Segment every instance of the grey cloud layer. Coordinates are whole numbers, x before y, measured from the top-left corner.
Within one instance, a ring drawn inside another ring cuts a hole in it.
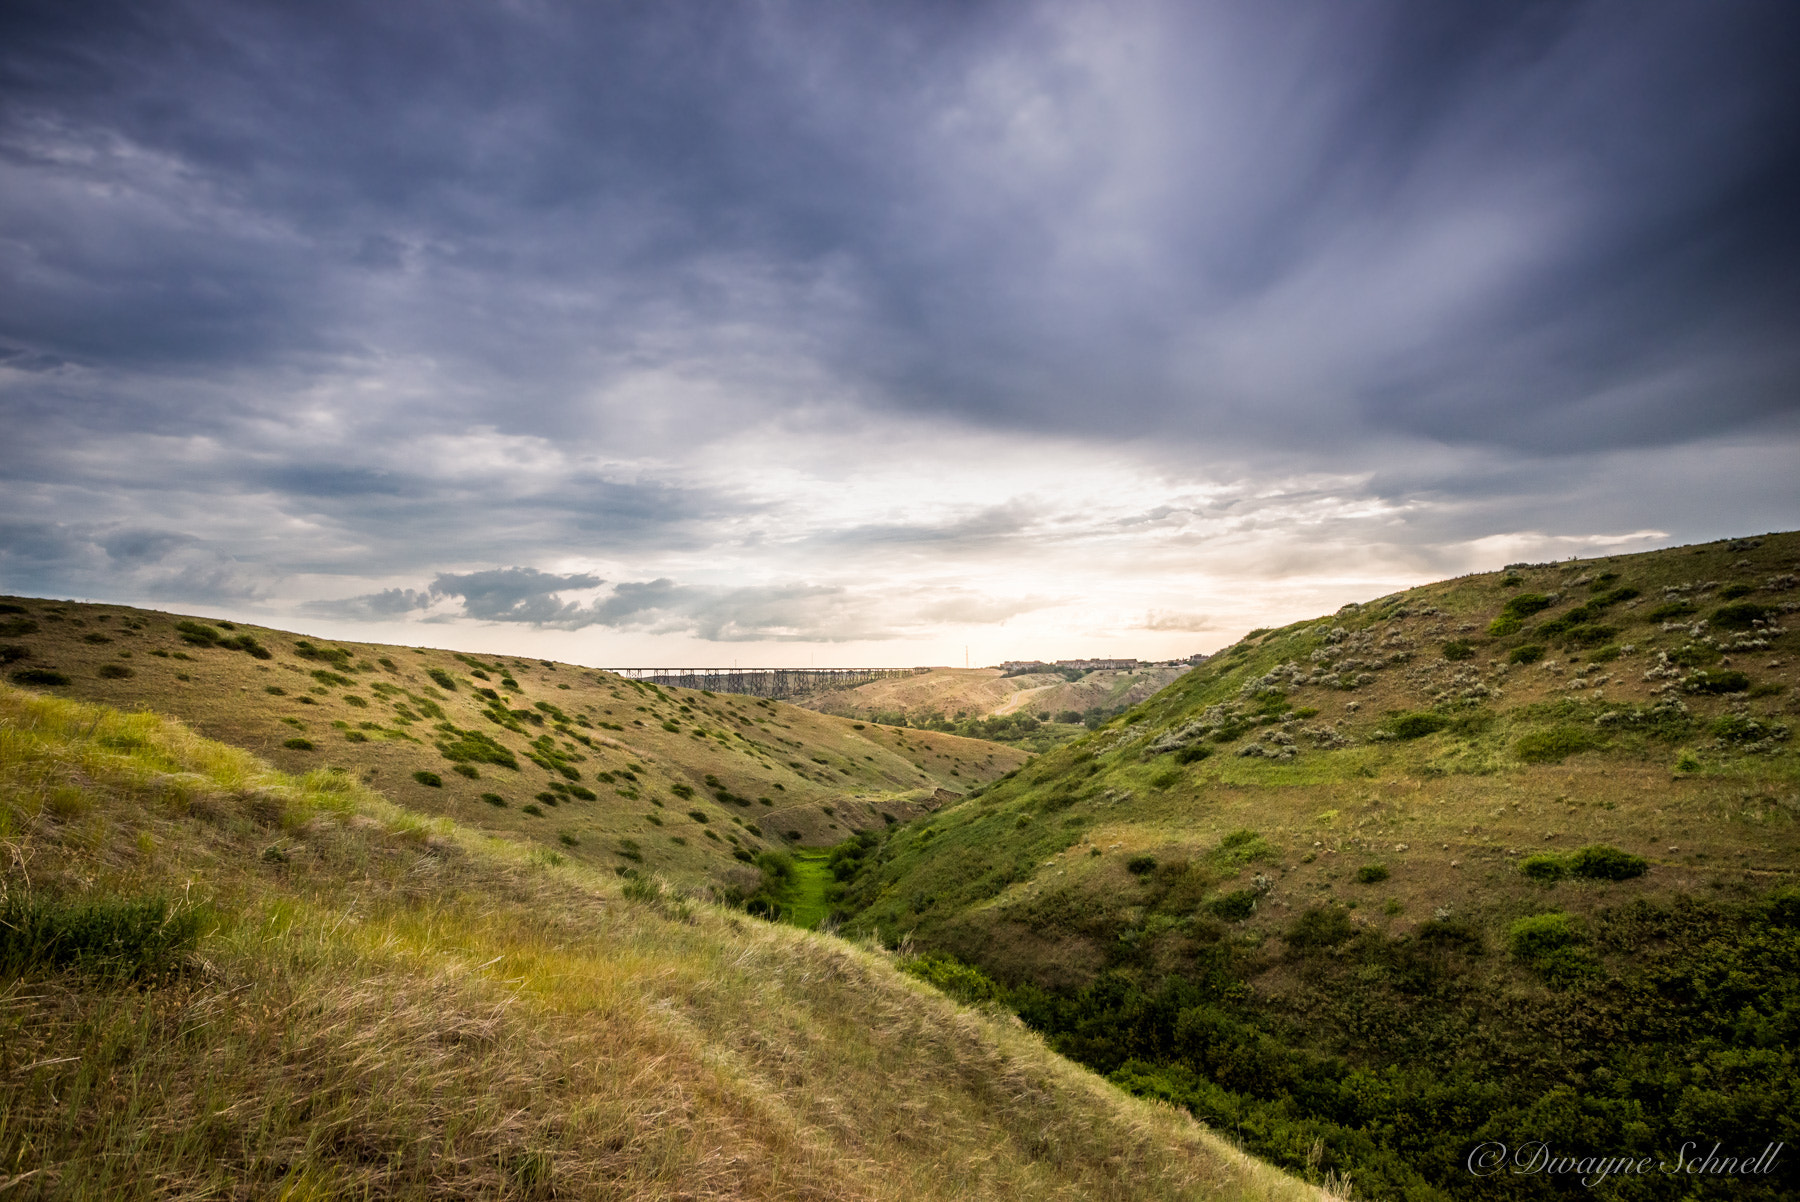
[[[19,0],[0,11],[0,470],[0,584],[29,591],[211,600],[262,596],[280,574],[412,582],[336,604],[334,614],[368,620],[451,611],[475,620],[748,638],[877,637],[905,627],[903,614],[844,582],[883,555],[915,565],[1013,555],[1090,530],[1076,517],[1015,494],[944,517],[813,514],[791,537],[765,520],[779,501],[682,470],[697,449],[770,424],[907,422],[1146,449],[1191,475],[1364,473],[1363,499],[1428,502],[1421,542],[1531,527],[1730,529],[1792,523],[1791,463],[1800,429],[1800,94],[1800,17],[1791,5],[1747,2],[1447,5],[1399,0],[1289,6],[1164,3],[362,3],[184,0],[139,4]],[[657,564],[591,578],[517,566],[751,547],[760,539],[811,557],[738,589]],[[939,586],[915,598],[919,620],[998,622],[1039,604]],[[1182,531],[1235,506],[1254,525],[1250,490],[1105,518],[1118,527]],[[1690,448],[1695,463],[1737,465],[1729,481],[1672,498],[1642,468]],[[1177,630],[1211,619],[1174,608],[1147,615],[1144,628]]]
[[[869,403],[1088,432],[1200,431],[1297,446],[1361,431],[1398,430],[1459,442],[1588,448],[1675,440],[1793,410],[1799,249],[1800,95],[1787,82],[1800,22],[1780,4],[1481,6],[1369,3],[1269,12],[1260,6],[613,5],[593,6],[181,4],[85,6],[9,5],[1,62],[6,354],[126,375],[270,367],[326,379],[395,355],[437,364],[432,417],[551,432],[581,425],[585,390],[674,351],[755,395],[797,357]],[[171,404],[170,423],[208,417]]]

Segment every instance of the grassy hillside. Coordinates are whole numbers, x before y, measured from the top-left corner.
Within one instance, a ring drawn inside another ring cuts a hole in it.
[[[65,696],[175,715],[205,735],[251,751],[289,772],[339,766],[408,809],[450,817],[462,825],[531,839],[578,861],[610,866],[639,865],[685,883],[703,880],[748,892],[761,877],[747,862],[769,847],[834,845],[856,830],[907,819],[939,805],[940,789],[957,795],[1022,763],[1023,751],[927,731],[894,731],[743,696],[660,688],[570,664],[360,643],[328,642],[259,627],[119,607],[11,597],[0,600],[0,657],[14,682]]]
[[[11,1198],[284,1197],[924,1199],[982,1197],[1298,1199],[1314,1192],[1245,1157],[1177,1112],[1131,1099],[1057,1057],[1007,1019],[961,1008],[896,970],[890,955],[697,902],[647,875],[622,880],[515,837],[498,837],[394,804],[340,771],[289,775],[161,717],[42,697],[0,684],[0,1188]]]
[[[1560,1140],[1605,1151],[1673,1151],[1681,1139],[1785,1140],[1800,1117],[1799,905],[1800,762],[1795,755],[1800,536],[1783,534],[1640,555],[1532,566],[1441,582],[1249,637],[1115,721],[948,809],[874,842],[845,873],[861,927],[960,957],[998,981],[1020,1013],[1070,1053],[1144,1093],[1184,1103],[1284,1164],[1344,1167],[1379,1197],[1529,1196],[1534,1183],[1479,1181],[1460,1168],[1461,1151],[1483,1135]],[[1716,1196],[1774,1197],[1795,1182],[1719,1184]],[[1631,1197],[1678,1196],[1666,1182]]]
[[[1048,750],[1083,731],[1149,697],[1182,675],[1187,668],[1148,667],[1135,671],[1100,670],[1083,673],[1037,673],[1006,676],[997,668],[964,669],[934,668],[908,677],[884,678],[853,688],[824,692],[799,703],[818,711],[880,723],[949,731],[1012,743],[1037,751]]]

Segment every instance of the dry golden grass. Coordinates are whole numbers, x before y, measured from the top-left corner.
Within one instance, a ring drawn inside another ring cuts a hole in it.
[[[636,842],[642,865],[684,883],[754,886],[758,875],[732,856],[737,848],[834,845],[862,828],[924,814],[939,787],[961,794],[1018,766],[1027,756],[1017,748],[927,731],[896,733],[782,703],[761,704],[746,696],[640,686],[570,663],[317,639],[310,659],[299,635],[238,623],[220,634],[257,639],[270,658],[183,639],[184,616],[118,606],[8,597],[0,642],[24,653],[6,672],[53,669],[69,681],[43,691],[127,709],[145,708],[180,718],[206,736],[249,751],[289,772],[339,766],[409,809],[534,842],[600,868],[622,864],[621,840]],[[441,721],[494,738],[515,755],[517,769],[477,762],[468,778],[439,750]],[[530,758],[532,743],[548,735],[581,779],[573,782]],[[512,730],[490,720],[490,690],[506,710],[525,713]],[[696,807],[712,816],[706,827],[685,817]],[[596,797],[556,793],[573,783]],[[435,787],[415,780],[418,771],[437,775]],[[456,687],[445,688],[432,672],[444,673]],[[718,801],[720,789],[739,801]]]
[[[1135,1101],[1055,1056],[1008,1018],[961,1009],[895,970],[885,952],[720,911],[660,885],[623,896],[618,879],[535,848],[398,808],[341,773],[294,778],[152,714],[131,714],[0,688],[0,883],[10,896],[169,897],[206,915],[206,930],[184,973],[136,987],[43,970],[0,983],[0,1190],[9,1197],[586,1197],[627,1199],[1296,1198],[1319,1193],[1249,1159],[1174,1111]]]

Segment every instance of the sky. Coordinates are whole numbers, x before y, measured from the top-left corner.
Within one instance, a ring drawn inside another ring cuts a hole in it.
[[[600,666],[899,666],[1085,656],[1177,657],[1447,575],[1800,527],[1800,9],[1781,3],[1011,2],[392,0],[381,4],[13,0],[0,10],[0,592],[141,604],[347,638],[548,656]]]

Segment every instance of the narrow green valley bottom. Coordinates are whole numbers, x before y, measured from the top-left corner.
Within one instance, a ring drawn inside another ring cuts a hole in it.
[[[831,910],[826,891],[836,881],[829,866],[832,853],[828,850],[809,850],[793,852],[793,872],[788,888],[786,920],[795,925],[808,929],[817,928]]]

